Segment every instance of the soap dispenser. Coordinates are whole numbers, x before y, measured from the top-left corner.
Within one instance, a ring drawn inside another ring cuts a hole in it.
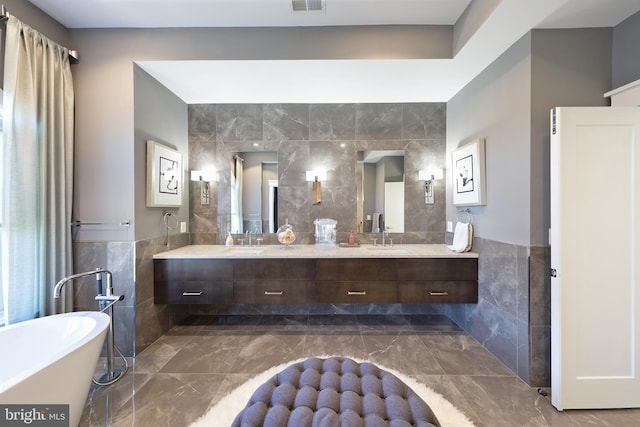
[[[354,230],[351,230],[349,237],[348,243],[350,246],[354,246],[355,244],[355,237]]]
[[[228,236],[226,239],[225,245],[228,246],[232,246],[234,245],[234,241],[232,236],[230,232],[229,231]]]

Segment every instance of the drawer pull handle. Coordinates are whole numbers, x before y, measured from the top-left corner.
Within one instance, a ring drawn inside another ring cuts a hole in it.
[[[203,292],[204,291],[185,291],[181,294],[184,296],[202,296]]]
[[[348,296],[349,295],[362,296],[366,295],[366,291],[347,291]]]
[[[435,291],[429,291],[430,296],[447,296],[449,295],[447,291],[439,292]]]
[[[274,296],[283,295],[284,293],[285,292],[281,290],[279,291],[264,291],[264,295],[270,296]]]

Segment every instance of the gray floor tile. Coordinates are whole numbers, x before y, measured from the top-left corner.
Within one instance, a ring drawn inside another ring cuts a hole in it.
[[[253,336],[248,335],[216,336],[201,335],[187,344],[169,361],[163,366],[160,372],[165,373],[210,373],[225,374],[229,373],[231,366],[235,363],[239,353],[243,351],[251,341]]]
[[[420,338],[435,359],[440,365],[446,374],[451,375],[503,375],[510,376],[514,374],[500,361],[474,339],[468,335],[454,334],[434,334],[430,335],[422,335]]]
[[[149,380],[131,399],[130,404],[123,405],[113,419],[113,425],[169,426],[187,426],[205,413],[225,376],[213,374],[169,374],[159,373]]]
[[[309,357],[331,355],[339,355],[356,358],[363,360],[367,358],[367,353],[362,338],[358,332],[351,334],[342,334],[338,335],[328,334],[323,334],[307,335],[304,348],[303,353],[300,357]]]
[[[247,373],[256,374],[264,371],[271,367],[296,358],[301,354],[304,348],[305,335],[265,334],[242,338],[249,338],[243,347],[235,356],[235,360],[229,372],[232,373]]]
[[[439,314],[375,315],[369,314],[318,314],[206,316],[194,316],[185,324],[174,328],[138,355],[133,366],[123,379],[108,387],[92,386],[81,422],[81,426],[187,426],[205,413],[208,407],[256,374],[286,362],[312,356],[337,355],[366,360],[410,376],[441,394],[475,423],[477,427],[547,426],[571,427],[582,426],[623,427],[640,425],[640,410],[556,411],[547,397],[542,396],[519,379],[494,356],[445,316]]]
[[[364,335],[363,339],[369,360],[387,367],[395,369],[408,375],[415,375],[422,374],[433,375],[444,374],[443,370],[427,349],[419,337],[412,335]]]

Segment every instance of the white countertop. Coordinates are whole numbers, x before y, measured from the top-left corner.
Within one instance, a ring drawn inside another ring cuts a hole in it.
[[[320,248],[316,245],[294,245],[287,248],[279,245],[269,245],[248,247],[236,246],[227,247],[223,245],[191,245],[153,255],[154,259],[207,258],[215,259],[272,258],[478,258],[478,254],[473,252],[459,253],[452,252],[443,244],[399,244],[384,247],[369,245],[364,245],[357,247],[342,247],[336,246],[330,249]]]

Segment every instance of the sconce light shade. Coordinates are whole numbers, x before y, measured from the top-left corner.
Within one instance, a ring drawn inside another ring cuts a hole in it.
[[[312,170],[310,171],[306,171],[306,181],[326,181],[327,177],[327,175],[326,170]]]
[[[322,198],[321,181],[326,181],[326,170],[313,170],[311,171],[306,171],[306,181],[309,181],[313,183],[312,188],[312,204],[321,204]]]
[[[210,189],[210,182],[214,182],[218,180],[217,177],[217,172],[214,170],[191,170],[190,176],[192,181],[197,181],[201,182],[201,205],[209,205],[211,196]]]
[[[443,179],[444,175],[443,173],[443,169],[430,167],[419,171],[418,174],[418,180],[423,181],[438,180]]]
[[[216,171],[212,170],[192,170],[191,173],[191,180],[194,181],[198,181],[213,182],[217,181],[217,175]]]
[[[418,181],[425,181],[425,204],[434,204],[434,181],[437,180],[443,179],[443,170],[439,168],[430,167],[425,169],[418,172]]]

